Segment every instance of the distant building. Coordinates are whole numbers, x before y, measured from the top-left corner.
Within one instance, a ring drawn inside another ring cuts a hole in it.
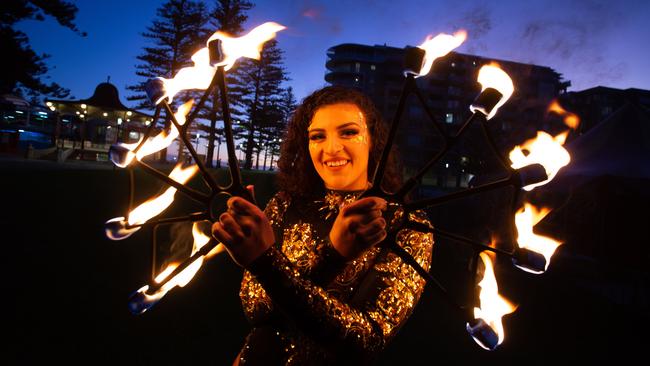
[[[54,145],[54,134],[56,127],[56,115],[44,106],[32,105],[27,101],[15,95],[5,94],[0,97],[0,153],[7,153],[14,154],[25,151],[30,144],[35,148],[45,148]]]
[[[40,149],[55,147],[62,149],[72,149],[70,157],[89,160],[107,160],[109,145],[119,142],[135,142],[139,140],[148,125],[152,122],[153,116],[128,108],[121,103],[116,86],[109,83],[100,83],[91,98],[76,100],[46,100],[46,105],[33,105],[19,97],[10,95],[3,95],[0,99],[0,152],[21,154],[29,148]]]
[[[562,96],[561,101],[565,109],[569,110],[579,116],[581,121],[578,130],[579,134],[585,133],[603,121],[610,117],[613,113],[621,108],[627,103],[632,103],[650,109],[650,90],[636,89],[638,88],[619,89],[601,86],[579,91],[568,92]]]
[[[415,80],[435,118],[450,132],[456,130],[470,115],[469,106],[482,89],[475,79],[481,66],[495,61],[512,77],[515,87],[515,92],[509,101],[489,123],[497,138],[496,144],[503,152],[526,139],[534,136],[536,131],[543,128],[547,108],[551,101],[566,91],[571,82],[563,80],[561,74],[548,67],[491,59],[479,56],[452,52],[443,58],[437,60],[429,74]],[[340,85],[360,89],[372,98],[388,122],[392,120],[404,84],[403,65],[404,49],[378,45],[341,44],[328,49],[325,80],[332,85]],[[420,105],[416,97],[412,96],[407,102],[396,141],[400,149],[400,154],[405,165],[405,176],[411,175],[439,150],[440,141],[435,130],[429,123],[425,111]],[[468,139],[450,153],[435,170],[423,179],[423,186],[453,187],[465,186],[472,175],[488,165],[487,150],[478,143],[478,131],[468,131]]]
[[[46,105],[51,111],[56,112],[58,118],[57,141],[64,147],[76,148],[78,157],[82,159],[97,160],[107,160],[110,145],[119,142],[131,143],[139,140],[148,126],[153,120],[153,116],[128,108],[121,103],[117,88],[112,84],[106,82],[98,85],[90,98],[77,100],[46,100]]]

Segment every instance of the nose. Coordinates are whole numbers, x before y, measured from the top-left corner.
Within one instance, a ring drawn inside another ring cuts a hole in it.
[[[326,145],[324,151],[326,153],[332,155],[334,155],[341,150],[342,150],[343,146],[337,137],[333,137],[328,139],[327,138]]]

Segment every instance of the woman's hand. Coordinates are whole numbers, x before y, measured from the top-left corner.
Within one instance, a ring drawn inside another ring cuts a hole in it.
[[[212,235],[224,245],[235,262],[244,267],[249,265],[254,260],[268,249],[275,241],[273,230],[265,214],[255,205],[240,197],[231,197],[227,202],[228,210],[219,216],[219,220],[212,225]],[[247,186],[247,188],[254,195],[253,186]]]
[[[349,204],[341,209],[334,223],[330,232],[330,240],[336,250],[344,257],[348,260],[354,259],[361,255],[364,251],[385,239],[387,234],[385,230],[386,222],[382,215],[382,211],[386,211],[387,203],[384,199],[376,197],[367,197]]]

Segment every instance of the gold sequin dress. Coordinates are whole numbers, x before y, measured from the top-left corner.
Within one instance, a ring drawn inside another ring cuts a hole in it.
[[[244,273],[240,295],[245,314],[253,328],[247,337],[239,357],[239,365],[302,365],[363,364],[369,362],[382,350],[408,318],[417,303],[425,285],[425,280],[393,253],[379,247],[374,247],[355,260],[347,263],[329,243],[329,232],[338,213],[339,204],[355,201],[361,192],[342,192],[329,190],[315,200],[294,200],[282,192],[275,195],[267,205],[265,212],[275,230],[276,244],[252,263]],[[402,228],[396,235],[396,241],[426,269],[430,266],[433,235]],[[404,214],[399,204],[390,203],[384,216],[388,223],[387,232]],[[424,213],[415,211],[408,219],[429,225]]]

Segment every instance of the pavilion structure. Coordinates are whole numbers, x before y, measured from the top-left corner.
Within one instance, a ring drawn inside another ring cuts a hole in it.
[[[153,122],[153,116],[127,107],[120,101],[118,91],[114,85],[104,81],[98,85],[90,98],[77,100],[58,100],[50,99],[46,100],[46,106],[58,116],[54,136],[57,146],[63,149],[73,149],[75,158],[87,160],[108,160],[108,151],[111,145],[119,142],[130,143],[137,142],[143,135],[148,125]],[[157,159],[158,155],[150,158]]]

